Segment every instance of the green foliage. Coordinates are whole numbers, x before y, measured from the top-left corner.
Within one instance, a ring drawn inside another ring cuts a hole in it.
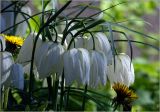
[[[133,87],[138,95],[139,98],[138,99],[135,103],[135,107],[132,109],[136,110],[143,111],[141,110],[146,111],[150,110],[151,111],[155,111],[159,110],[159,103],[160,105],[159,98],[159,82],[160,78],[159,73],[160,75],[160,70],[159,65],[160,67],[160,62],[149,62],[148,60],[141,58],[137,58],[134,63],[135,71],[136,76],[134,77],[136,78]]]
[[[114,20],[118,22],[123,21],[128,21],[128,25],[132,25],[132,27],[135,26],[139,27],[139,26],[143,25],[143,20],[141,23],[136,21],[137,20],[142,20],[141,17],[145,14],[153,14],[155,9],[157,6],[157,2],[154,0],[148,0],[146,1],[142,0],[137,2],[136,0],[129,1],[125,0],[113,0],[115,1],[102,0],[100,6],[102,10],[107,8],[113,5],[120,3],[123,3],[119,5],[110,9],[105,11],[104,18],[104,19],[112,21],[114,21]],[[114,18],[111,18],[112,17]]]

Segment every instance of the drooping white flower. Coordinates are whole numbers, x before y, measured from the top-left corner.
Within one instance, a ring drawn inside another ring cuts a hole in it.
[[[10,85],[19,89],[23,90],[24,86],[24,73],[23,66],[20,64],[13,64],[12,67],[10,75],[9,80]]]
[[[100,81],[101,83],[101,84],[105,85],[106,83],[106,77],[107,79],[106,73],[107,75],[106,70],[107,65],[106,63],[106,59],[104,53],[96,51],[91,51],[90,54],[91,66],[90,71],[91,69],[90,74],[90,81],[89,85],[92,87],[96,87],[99,83]]]
[[[23,37],[27,34],[26,33],[28,27],[28,23],[26,21],[18,25],[16,29],[16,33],[15,34],[20,36]],[[24,20],[26,20],[24,19],[29,17],[23,14],[19,13],[18,14],[16,18],[16,23],[18,23]],[[26,6],[21,8],[21,12],[25,13],[29,15],[31,15],[31,9],[28,7]]]
[[[72,45],[73,46],[76,48],[83,48],[87,49],[87,43],[88,45],[90,44],[86,42],[89,42],[86,40],[88,40],[87,36],[82,36],[84,37],[77,37]]]
[[[120,55],[116,55],[115,58],[115,66],[113,61],[111,66],[110,64],[107,69],[108,71],[108,79],[109,79],[111,84],[116,83],[118,82],[127,85],[125,86],[130,86],[133,82],[134,84],[134,80],[135,78],[133,64],[132,65],[131,60],[129,56],[125,54],[118,54]]]
[[[66,84],[69,85],[75,80],[80,84],[82,83],[83,84],[89,84],[90,67],[90,63],[89,52],[85,49],[81,48],[77,49],[73,48],[74,49],[68,50],[68,51],[64,53],[63,57],[64,61],[64,75]]]
[[[2,14],[0,14],[0,18],[1,22],[0,27],[0,31],[4,31],[6,28],[6,21],[4,17],[3,18]]]
[[[1,78],[1,84],[2,84],[7,80],[10,75],[11,68],[13,63],[14,63],[13,58],[11,53],[4,51],[5,52],[0,52],[0,64],[1,70],[0,68]]]
[[[63,68],[63,60],[62,55],[64,51],[64,50],[63,46],[57,43],[49,42],[44,42],[40,47],[36,54],[35,60],[35,64],[36,64],[39,75],[40,78],[44,78],[49,76],[52,73],[58,73],[60,75],[62,74]]]
[[[85,48],[89,50],[93,50],[93,49],[95,45],[95,50],[99,51],[104,52],[106,58],[107,64],[108,65],[112,63],[112,57],[113,57],[112,53],[111,46],[105,34],[100,32],[98,33],[97,33],[93,36],[95,37],[76,37],[74,42],[72,44],[71,48],[75,47],[76,48]]]
[[[31,62],[31,60],[33,49],[35,38],[36,35],[32,33],[25,39],[23,46],[21,48],[16,61],[17,62],[23,65],[24,66]],[[40,37],[37,42],[36,47],[36,51],[42,43],[41,37]]]
[[[3,31],[10,27],[14,25],[14,18],[13,20],[14,16],[14,12],[8,12],[6,13],[0,13],[0,18],[1,22],[0,25],[0,31]],[[12,4],[12,1],[6,1],[8,2],[4,1],[1,1],[1,9],[3,9]],[[9,7],[4,11],[10,11],[8,10],[13,11],[14,9],[14,7]],[[6,33],[10,33],[11,29],[6,31],[4,32]]]
[[[107,64],[111,64],[112,60],[112,56],[113,58],[112,53],[112,52],[110,44],[105,34],[103,33],[99,33],[101,32],[95,34],[96,39],[95,40],[96,50],[104,52],[105,55],[107,59]]]

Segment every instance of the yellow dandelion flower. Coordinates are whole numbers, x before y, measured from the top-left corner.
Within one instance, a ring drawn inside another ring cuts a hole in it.
[[[115,91],[117,95],[113,100],[113,103],[112,104],[114,105],[115,109],[119,106],[122,105],[123,106],[123,110],[130,110],[131,108],[131,103],[139,97],[131,90],[125,85],[120,83],[114,83],[113,88]]]
[[[0,35],[4,37],[6,41],[12,44],[19,45],[17,46],[22,46],[24,42],[24,39],[19,36],[9,36],[4,34],[0,34]]]

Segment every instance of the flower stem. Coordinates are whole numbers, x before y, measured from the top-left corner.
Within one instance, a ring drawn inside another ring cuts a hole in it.
[[[8,101],[9,94],[10,90],[10,88],[7,88],[4,92],[4,104],[3,109],[7,109]]]
[[[66,111],[68,106],[69,100],[70,89],[70,85],[67,89],[67,93],[66,104],[65,109]]]
[[[87,93],[87,83],[85,86],[84,93],[82,106],[82,110],[84,111],[85,107],[85,102],[86,98],[85,94]]]
[[[50,75],[49,77],[47,77],[48,90],[48,95],[49,107],[51,105],[52,93],[52,79]]]
[[[53,100],[52,98],[53,106],[53,110],[55,110],[56,112],[57,108],[57,101],[58,91],[59,79],[58,80],[56,75],[53,81]]]
[[[64,69],[63,71],[62,77],[61,81],[62,79],[61,84],[61,88],[60,101],[60,110],[62,110],[63,101],[64,91]]]

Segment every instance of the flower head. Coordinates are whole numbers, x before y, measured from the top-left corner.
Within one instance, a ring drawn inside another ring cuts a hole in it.
[[[12,81],[11,79],[11,84],[13,84],[13,86],[19,89],[22,89],[23,91],[24,85],[24,73],[23,66],[20,64],[13,64],[12,67],[11,73]]]
[[[130,86],[134,81],[134,77],[135,79],[133,64],[132,66],[131,60],[129,56],[125,54],[118,54],[120,55],[116,55],[115,57],[115,65],[114,62],[111,63],[113,64],[111,66],[110,64],[107,68],[107,71],[108,75],[107,75],[109,80],[111,84],[119,82],[120,83],[122,83],[128,86]],[[113,61],[114,61],[113,59],[112,61]]]
[[[92,87],[96,87],[99,83],[100,81],[104,86],[106,83],[106,76],[107,78],[106,74],[106,70],[107,64],[105,58],[106,60],[104,53],[96,51],[91,51],[90,54],[90,58],[91,62],[90,67],[91,65],[90,78],[90,84],[88,84]]]
[[[112,53],[111,46],[106,35],[103,33],[99,33],[101,32],[95,34],[96,39],[95,42],[96,46],[95,46],[98,51],[100,51],[104,52],[105,56],[106,56],[107,64],[108,65],[112,63],[112,57],[113,57]]]
[[[90,67],[90,62],[89,53],[86,49],[80,48],[78,49],[74,48],[64,53],[63,57],[64,63],[64,74],[65,80],[67,85],[69,85],[75,80],[80,84],[87,84],[89,83]]]
[[[117,107],[118,106],[122,105],[124,110],[128,110],[130,107],[132,102],[138,98],[136,94],[125,85],[120,83],[114,83],[114,85],[112,86],[117,95],[113,100],[113,103],[111,103],[115,106],[115,110]]]
[[[64,51],[64,49],[62,45],[57,43],[49,42],[43,42],[42,44],[35,54],[35,62],[39,75],[40,78],[44,78],[49,76],[52,73],[58,73],[56,74],[61,75],[63,70],[63,66],[62,55]]]
[[[5,38],[6,42],[19,46],[22,46],[24,41],[23,38],[22,38],[18,36],[10,36],[3,34],[0,35],[3,36]]]
[[[30,62],[31,62],[31,60],[33,49],[34,44],[35,40],[35,38],[36,34],[32,33],[25,39],[23,46],[21,48],[16,61],[17,62],[21,64],[26,65]],[[35,53],[36,52],[38,48],[39,48],[42,43],[41,36],[40,36],[37,42],[36,47]]]
[[[24,22],[20,24],[17,26],[15,34],[20,36],[24,36],[22,37],[26,36],[26,32],[29,26],[28,25],[27,21],[24,21]],[[28,18],[27,17],[26,15],[22,15],[21,13],[18,13],[16,17],[16,23],[18,23],[24,20],[24,18]],[[21,8],[21,12],[25,13],[31,16],[31,10],[28,6],[24,6]]]
[[[14,63],[11,68],[10,72],[10,76],[9,77],[5,83],[4,85],[7,87],[9,86],[17,88],[23,90],[24,86],[24,72],[23,68],[21,64]]]

